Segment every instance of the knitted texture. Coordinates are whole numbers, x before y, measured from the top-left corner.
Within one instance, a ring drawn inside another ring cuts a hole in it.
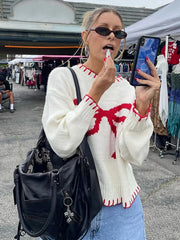
[[[76,92],[73,80],[70,71],[66,68],[57,68],[52,71],[49,76],[47,92],[42,121],[45,132],[53,150],[61,157],[66,158],[75,153],[76,149],[82,140],[84,136],[87,132],[89,145],[93,155],[97,171],[102,194],[105,206],[110,206],[122,203],[125,208],[130,207],[134,200],[140,189],[135,180],[131,165],[132,164],[140,165],[147,156],[149,149],[149,141],[153,130],[153,126],[150,117],[149,110],[146,116],[142,117],[135,108],[135,89],[126,80],[119,76],[111,86],[101,97],[98,104],[87,95],[97,75],[82,64],[73,67],[77,75],[83,100],[77,106]]]

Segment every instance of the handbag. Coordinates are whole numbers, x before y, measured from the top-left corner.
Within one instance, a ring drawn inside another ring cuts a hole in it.
[[[97,174],[94,162],[87,140],[87,136],[85,135],[75,154],[67,159],[63,159],[54,152],[49,144],[43,129],[42,128],[36,147],[29,151],[25,162],[17,166],[14,172],[14,200],[18,210],[19,222],[17,234],[14,238],[18,240],[26,233],[32,237],[36,237],[40,236],[45,239],[48,236],[55,240],[76,240],[82,237],[81,240],[87,232],[92,220],[100,210],[102,206],[102,198]],[[78,103],[81,101],[81,96],[77,77],[73,69],[69,68],[73,76],[74,82],[75,84]]]

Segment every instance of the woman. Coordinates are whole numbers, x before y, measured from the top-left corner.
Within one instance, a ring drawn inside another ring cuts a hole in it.
[[[84,31],[82,33],[82,39],[89,56],[87,60],[84,64],[79,64],[73,67],[77,75],[83,99],[77,107],[76,102],[76,93],[72,77],[70,71],[65,68],[56,68],[49,75],[47,94],[42,120],[45,132],[50,143],[54,151],[61,157],[66,158],[73,154],[87,132],[88,136],[88,140],[94,159],[99,179],[103,200],[103,207],[99,214],[95,217],[87,234],[84,239],[88,240],[92,239],[113,240],[145,240],[145,235],[143,213],[139,195],[139,188],[132,172],[131,163],[137,165],[141,164],[148,154],[149,146],[149,141],[153,130],[153,126],[150,117],[150,101],[160,86],[160,81],[154,65],[147,58],[147,62],[151,70],[152,76],[146,74],[140,71],[139,74],[145,78],[148,87],[140,86],[136,89],[120,76],[116,78],[116,70],[113,59],[116,57],[122,39],[126,37],[126,33],[123,30],[123,23],[120,14],[113,9],[105,8],[101,8],[87,14],[86,15],[83,22]],[[105,59],[107,50],[112,55]],[[145,80],[136,79],[140,83]]]

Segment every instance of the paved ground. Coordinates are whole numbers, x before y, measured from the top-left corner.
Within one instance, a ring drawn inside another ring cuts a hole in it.
[[[28,89],[27,87],[14,83],[15,102],[16,110],[13,114],[6,111],[0,114],[0,150],[0,169],[1,173],[0,182],[0,239],[5,240],[12,240],[16,232],[18,220],[16,208],[13,203],[13,198],[12,194],[13,186],[13,172],[16,165],[24,160],[28,150],[35,145],[38,136],[41,128],[41,117],[44,103],[45,93],[41,90]],[[145,219],[147,236],[147,240],[180,240],[180,228],[179,224],[180,208],[180,160],[178,160],[177,165],[171,165],[175,157],[171,155],[165,155],[164,158],[160,158],[158,151],[152,151],[152,148],[147,159],[140,168],[133,168],[138,182],[141,187],[141,193],[140,193],[143,204]],[[24,240],[32,240],[34,239],[25,235]]]

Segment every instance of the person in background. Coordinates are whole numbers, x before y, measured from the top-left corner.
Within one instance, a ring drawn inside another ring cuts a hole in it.
[[[2,105],[1,104],[3,99],[9,98],[10,104],[10,112],[13,113],[14,113],[14,94],[10,89],[10,85],[8,81],[7,82],[6,77],[3,72],[0,72],[0,112],[3,112],[2,107]]]
[[[2,70],[3,74],[4,73],[6,79],[8,71],[5,65]]]
[[[11,78],[12,74],[11,68],[9,66],[7,69],[7,80],[9,80]]]
[[[100,8],[86,14],[82,25],[84,29],[82,33],[83,44],[88,54],[87,61],[83,64],[81,63],[73,67],[78,79],[81,91],[82,100],[77,106],[76,92],[70,71],[65,67],[58,67],[51,71],[48,81],[46,99],[42,119],[43,127],[49,142],[53,150],[61,157],[65,159],[73,155],[86,133],[87,135],[90,148],[94,158],[102,194],[103,201],[103,205],[102,209],[93,220],[89,229],[83,240],[145,240],[145,231],[143,211],[139,194],[140,188],[137,183],[134,176],[131,164],[140,165],[148,155],[150,138],[153,132],[153,125],[150,116],[150,102],[156,92],[160,87],[160,81],[155,67],[147,57],[147,62],[151,70],[151,75],[146,74],[137,69],[138,72],[145,80],[136,79],[140,83],[146,82],[146,86],[139,86],[135,88],[130,85],[128,81],[120,76],[116,77],[116,69],[113,60],[117,55],[121,41],[127,37],[121,16],[115,9],[109,8]],[[52,239],[48,236],[42,239]],[[109,50],[110,56],[106,57]]]

